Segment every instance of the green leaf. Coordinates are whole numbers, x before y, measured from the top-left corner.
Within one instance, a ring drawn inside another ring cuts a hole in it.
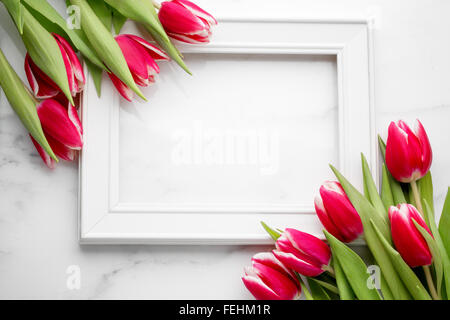
[[[24,33],[23,32],[23,22],[24,24],[23,17],[23,8],[21,3],[20,0],[1,0],[4,5],[8,11],[8,12],[16,25],[17,28],[20,34]]]
[[[433,234],[435,242],[438,248],[439,253],[442,260],[442,266],[445,286],[446,294],[447,297],[450,297],[450,259],[445,248],[444,244],[438,229],[435,221],[433,212],[431,208],[426,199],[424,199],[424,212],[425,218],[432,234]],[[438,292],[440,293],[445,289],[438,289]],[[436,276],[440,271],[435,269]]]
[[[362,169],[363,173],[364,185],[366,186],[368,194],[368,198],[376,211],[385,222],[388,227],[389,225],[387,212],[382,200],[379,195],[368,164],[365,157],[362,153],[361,155]]]
[[[383,203],[386,210],[387,211],[388,211],[390,207],[395,205],[394,202],[392,191],[390,185],[387,169],[384,163],[382,165],[382,179],[381,198]]]
[[[97,54],[110,70],[132,90],[143,99],[146,100],[145,96],[142,93],[137,86],[129,69],[127,63],[119,46],[113,37],[110,30],[105,27],[85,0],[71,0],[71,4],[79,6],[82,19],[81,20],[81,26],[89,41]]]
[[[294,271],[294,273],[296,276],[299,282],[301,289],[302,292],[305,296],[306,300],[314,300],[314,298],[309,290],[305,284],[302,278],[299,273],[298,273]]]
[[[118,34],[119,34],[123,26],[128,19],[115,9],[111,7],[112,13],[113,13],[112,17],[112,21],[114,28],[115,33]]]
[[[33,15],[47,30],[51,32],[56,29],[60,31],[58,34],[65,33],[71,43],[75,47],[88,59],[94,64],[106,70],[106,68],[91,46],[83,32],[77,32],[77,30],[69,29],[66,20],[45,0],[22,0],[23,3]]]
[[[422,199],[425,199],[428,203],[434,218],[434,210],[433,201],[434,203],[433,195],[433,191],[432,176],[430,171],[428,171],[428,173],[422,178],[417,182],[420,194]],[[422,200],[422,208],[424,205],[424,200]]]
[[[338,170],[331,166],[335,174],[353,205],[360,215],[364,229],[364,236],[367,244],[378,265],[379,265],[391,292],[382,291],[383,295],[387,296],[391,295],[396,299],[401,300],[410,299],[411,297],[406,288],[400,279],[388,255],[380,241],[376,235],[375,231],[370,222],[370,219],[377,219],[378,221],[377,225],[380,225],[384,230],[383,235],[391,241],[390,229],[388,225],[385,225],[385,221],[375,212],[375,210],[368,200],[353,186],[348,181]]]
[[[381,297],[376,289],[369,289],[367,285],[368,274],[367,273],[367,268],[362,259],[357,254],[336,238],[326,231],[323,231],[331,247],[335,259],[337,259],[354,293],[361,300],[381,300]]]
[[[106,29],[111,30],[112,22],[112,13],[111,11],[104,1],[98,0],[87,0],[87,2],[92,9],[103,24],[106,28]]]
[[[308,283],[310,288],[310,292],[314,300],[331,300],[330,296],[328,294],[321,285],[314,281],[310,281],[312,280],[312,278],[308,278]]]
[[[43,132],[36,108],[37,102],[25,86],[17,74],[14,70],[13,70],[0,48],[0,87],[2,87],[6,97],[14,111],[15,111],[22,123],[28,131],[33,137],[52,158],[56,161],[58,161],[49,144]]]
[[[398,181],[395,180],[388,170],[386,170],[387,172],[389,182],[394,202],[394,205],[397,205],[401,203],[405,203],[407,202],[404,195],[401,185]],[[382,154],[383,161],[385,162],[385,155],[386,145],[381,136],[378,136],[379,146],[380,150]]]
[[[377,236],[384,247],[384,248],[389,255],[392,262],[394,266],[402,280],[405,286],[408,288],[409,292],[415,300],[431,300],[431,298],[427,291],[422,284],[415,274],[402,258],[401,256],[391,245],[384,237],[373,221],[371,219],[371,224],[374,229]]]
[[[131,0],[126,1],[120,0],[105,0],[108,4],[119,12],[125,17],[143,24],[152,37],[166,52],[171,58],[175,61],[189,74],[191,73],[185,64],[180,53],[172,43],[166,33],[159,20],[154,7],[152,1]]]
[[[383,297],[384,300],[393,300],[395,299],[387,282],[382,272],[382,274],[380,275],[381,289],[381,290]]]
[[[85,62],[89,71],[90,74],[94,82],[94,83],[98,97],[102,96],[101,95],[101,84],[102,80],[103,70],[95,65],[89,60],[86,60]]]
[[[311,280],[322,286],[323,288],[328,290],[333,293],[338,294],[339,294],[339,291],[337,287],[336,286],[325,281],[320,280],[315,278],[309,278],[309,280]]]
[[[32,60],[44,73],[50,77],[61,90],[72,104],[74,104],[72,96],[69,87],[66,69],[60,49],[54,37],[44,28],[40,24],[27,9],[23,6],[23,15],[24,21],[22,38],[25,46]]]
[[[450,186],[447,191],[446,199],[444,205],[440,219],[439,224],[439,232],[442,239],[443,244],[446,248],[447,254],[450,258]]]
[[[268,226],[265,222],[261,221],[261,224],[265,230],[271,237],[275,242],[281,235],[282,234],[273,229]]]
[[[433,258],[433,264],[435,271],[436,278],[437,284],[437,291],[440,295],[442,288],[443,272],[443,262],[438,246],[432,236],[428,232],[428,231],[419,224],[417,222],[414,218],[413,222],[418,230],[427,242],[429,248]]]
[[[353,300],[357,299],[350,284],[348,281],[346,276],[340,265],[339,261],[335,258],[334,260],[333,258],[333,267],[335,271],[336,281],[339,292],[339,293],[341,300]]]

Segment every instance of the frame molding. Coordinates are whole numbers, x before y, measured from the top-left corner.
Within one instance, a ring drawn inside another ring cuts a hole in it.
[[[97,118],[99,111],[88,112],[88,106],[97,100],[92,80],[89,76],[82,99],[82,118],[86,143],[79,162],[79,239],[82,244],[270,244],[272,240],[260,230],[258,221],[265,220],[276,226],[289,225],[302,225],[302,229],[323,238],[313,207],[301,205],[271,206],[236,206],[225,204],[220,207],[212,208],[193,203],[181,206],[153,205],[142,203],[120,203],[119,198],[119,111],[118,94],[113,97],[108,116],[104,118],[101,132],[97,129],[95,136],[91,134],[91,116]],[[257,40],[253,41],[215,41],[205,47],[179,45],[182,53],[261,54],[304,55],[335,55],[337,63],[339,148],[340,169],[351,181],[360,181],[360,161],[359,154],[362,150],[367,156],[374,174],[378,177],[378,157],[374,126],[373,63],[372,20],[356,19],[268,19],[222,18],[221,23],[236,28],[243,24],[250,28],[267,27],[290,28],[295,25],[301,32],[298,40],[286,36],[278,42]],[[92,150],[106,142],[108,146],[106,154],[92,156]],[[220,226],[230,224],[232,219],[233,231]],[[139,33],[134,25],[126,25],[134,33]]]

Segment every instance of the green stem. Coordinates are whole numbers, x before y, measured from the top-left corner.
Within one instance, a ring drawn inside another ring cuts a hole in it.
[[[426,279],[431,295],[432,296],[434,300],[441,300],[441,299],[437,292],[435,287],[434,282],[431,275],[430,268],[429,266],[423,266],[424,274],[425,272]]]
[[[421,201],[420,193],[415,179],[410,184],[411,186],[418,211],[420,212],[423,217],[424,215],[424,214]]]

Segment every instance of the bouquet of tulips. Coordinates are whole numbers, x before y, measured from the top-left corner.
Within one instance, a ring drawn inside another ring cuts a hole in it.
[[[323,226],[326,242],[312,235],[290,228],[284,230],[274,229],[262,223],[275,242],[275,249],[271,252],[258,253],[252,259],[252,266],[245,269],[245,275],[241,278],[248,290],[258,299],[276,299],[287,300],[298,299],[302,293],[307,300],[327,300],[331,299],[354,300],[432,300],[448,300],[450,295],[450,188],[447,194],[439,225],[435,221],[432,180],[429,170],[432,162],[432,150],[425,129],[418,120],[414,131],[403,121],[390,123],[386,145],[380,136],[379,143],[384,162],[382,166],[382,184],[379,193],[366,160],[362,154],[362,167],[364,183],[363,193],[359,192],[337,169],[331,166],[338,181],[327,181],[322,185],[314,202],[317,215]],[[367,266],[358,254],[346,244],[360,238],[364,239],[374,261],[373,265]]]
[[[172,59],[186,71],[190,73],[180,53],[174,45],[171,39],[193,44],[208,43],[211,35],[211,27],[217,23],[213,16],[191,2],[186,0],[165,1],[160,4],[147,0],[66,0],[68,12],[73,12],[73,19],[78,21],[66,20],[45,0],[0,0],[8,11],[17,28],[27,50],[25,61],[25,71],[31,90],[26,87],[13,69],[0,48],[0,85],[11,105],[30,134],[31,139],[42,159],[49,168],[54,168],[58,158],[73,162],[77,151],[83,147],[82,126],[76,109],[78,96],[82,92],[85,82],[83,68],[76,51],[80,52],[93,79],[99,96],[103,71],[107,74],[118,91],[126,100],[132,101],[134,93],[146,100],[139,87],[145,87],[155,82],[155,77],[160,70],[156,61]],[[133,20],[143,25],[151,37],[150,42],[138,36],[129,34],[119,34],[124,22],[129,19]],[[112,28],[117,35],[113,35]]]

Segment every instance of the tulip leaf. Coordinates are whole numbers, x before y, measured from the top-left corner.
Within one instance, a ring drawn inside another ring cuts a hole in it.
[[[433,201],[434,203],[433,195],[433,191],[432,176],[430,171],[428,171],[428,173],[417,182],[422,201],[422,208],[425,204],[423,199],[425,199],[428,203],[434,218],[434,210]]]
[[[431,208],[426,199],[424,199],[424,212],[425,218],[432,234],[433,234],[435,244],[437,245],[437,249],[441,258],[442,262],[442,268],[445,286],[447,296],[450,297],[450,259],[448,254],[446,250],[442,239],[436,224],[433,212]],[[437,277],[440,271],[436,269],[440,268],[436,265],[436,260],[434,260],[435,268],[435,273]],[[438,292],[441,293],[442,291],[441,287],[438,283]]]
[[[271,237],[275,242],[280,236],[282,234],[268,226],[265,222],[261,221],[261,224],[265,230]]]
[[[54,28],[57,28],[61,31],[57,34],[65,33],[69,40],[86,58],[99,67],[106,69],[106,68],[97,55],[82,32],[76,32],[77,30],[69,28],[66,20],[45,0],[21,0],[27,8],[40,23],[49,31],[53,31]]]
[[[389,255],[392,262],[394,266],[402,280],[405,286],[408,288],[409,292],[415,300],[431,300],[431,298],[427,291],[422,284],[415,274],[402,258],[398,251],[395,250],[391,245],[384,237],[372,219],[371,224],[378,238],[384,247],[386,251]]]
[[[111,11],[104,1],[94,0],[87,0],[87,2],[92,9],[103,24],[108,30],[111,30],[112,22],[112,13]]]
[[[440,219],[439,224],[439,232],[442,239],[443,245],[444,245],[447,252],[447,254],[450,258],[450,188],[449,186],[447,193],[446,198]]]
[[[384,300],[393,300],[395,299],[394,296],[391,291],[385,277],[384,277],[383,273],[380,274],[381,290],[383,297]]]
[[[341,301],[342,300],[353,300],[357,299],[350,284],[348,281],[346,276],[340,265],[339,261],[335,258],[334,260],[333,258],[333,267],[335,272],[336,280],[337,285]]]
[[[24,21],[22,39],[25,46],[32,60],[44,73],[50,77],[66,96],[71,104],[74,104],[72,96],[69,87],[66,69],[60,49],[55,39],[33,16],[24,6],[23,8],[23,15]]]
[[[387,173],[393,198],[394,202],[394,205],[397,205],[401,203],[405,203],[407,202],[404,195],[400,182],[396,181],[387,169]],[[382,154],[383,160],[385,163],[385,155],[386,145],[382,138],[378,135],[379,147]]]
[[[382,200],[378,193],[377,188],[373,179],[367,160],[363,154],[361,154],[362,167],[364,183],[367,189],[368,194],[368,198],[371,203],[381,218],[385,221],[386,225],[389,225],[387,212]]]
[[[428,232],[428,231],[419,224],[417,222],[414,218],[413,223],[426,241],[432,255],[433,259],[433,264],[435,271],[437,286],[437,291],[440,295],[442,287],[443,271],[443,261],[440,252],[436,243],[432,236]]]
[[[154,7],[152,1],[131,0],[126,1],[120,0],[106,0],[104,1],[119,12],[125,17],[143,24],[152,37],[175,62],[189,74],[191,73],[185,64],[180,53],[172,43],[161,24],[159,20]]]
[[[369,289],[367,285],[368,274],[367,273],[367,267],[361,258],[352,250],[328,232],[324,230],[324,233],[332,250],[334,258],[338,260],[346,277],[356,296],[361,300],[381,300],[381,297],[376,289]]]
[[[328,294],[325,290],[320,284],[315,281],[310,281],[315,279],[309,278],[308,278],[308,282],[311,294],[315,301],[316,300],[331,300],[330,296]]]
[[[315,278],[309,278],[309,280],[313,281],[320,285],[327,290],[335,294],[339,294],[339,291],[337,287],[336,286],[325,281],[320,280]]]
[[[24,22],[23,17],[23,8],[20,0],[1,0],[16,25],[17,28],[20,34],[24,33],[23,32],[23,26]]]
[[[381,198],[385,207],[386,211],[388,211],[391,206],[394,206],[394,201],[392,191],[390,185],[387,169],[384,163],[382,165],[382,183],[381,194]]]
[[[22,123],[31,135],[42,147],[53,160],[58,161],[49,144],[44,134],[37,112],[36,106],[37,102],[25,86],[17,74],[14,70],[13,70],[0,48],[0,87],[2,87],[6,97],[14,111],[15,111]]]
[[[115,33],[118,34],[119,34],[123,26],[128,19],[128,18],[123,15],[115,9],[112,7],[110,7],[112,11],[112,21]]]
[[[311,293],[305,284],[305,283],[302,278],[302,276],[298,273],[294,271],[294,273],[297,278],[301,288],[302,293],[305,295],[306,300],[314,300],[314,299]]]
[[[119,46],[113,37],[110,30],[106,28],[86,1],[87,0],[71,0],[71,4],[79,6],[82,18],[81,21],[81,26],[87,38],[98,55],[106,65],[109,70],[113,73],[141,98],[146,100],[145,96],[142,93],[137,86],[129,69],[124,56]]]
[[[92,63],[90,60],[86,60],[85,62],[91,76],[94,82],[94,83],[98,97],[102,96],[101,95],[101,85],[103,73],[103,70]]]
[[[360,216],[364,226],[367,224],[369,219],[373,219],[386,238],[390,240],[390,229],[386,219],[382,218],[381,216],[370,202],[370,201],[363,196],[337,169],[331,166],[331,168],[335,174],[342,186],[346,194]],[[363,222],[366,221],[366,223]]]

